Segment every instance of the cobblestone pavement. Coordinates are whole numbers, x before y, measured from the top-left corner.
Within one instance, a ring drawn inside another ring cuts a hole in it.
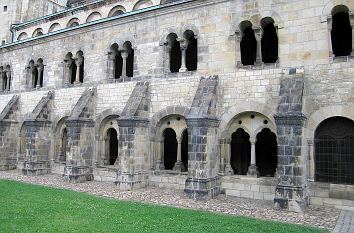
[[[333,233],[345,233],[343,232],[353,233],[354,231],[354,211],[352,210],[342,210],[339,217],[337,221],[337,223],[333,231]]]
[[[98,196],[123,200],[128,200],[154,204],[191,209],[205,210],[213,212],[234,215],[238,215],[257,218],[260,219],[277,221],[305,225],[333,230],[337,221],[340,211],[336,209],[310,206],[304,213],[299,213],[275,210],[272,208],[273,202],[269,201],[247,199],[231,197],[227,197],[224,195],[219,195],[215,198],[207,201],[196,201],[188,198],[182,191],[170,190],[166,190],[155,188],[149,188],[131,191],[121,191],[111,182],[102,182],[92,181],[84,183],[74,184],[63,182],[60,176],[54,174],[32,177],[25,176],[18,174],[18,171],[0,171],[0,179],[4,179],[15,180],[28,183],[65,189],[88,193]]]

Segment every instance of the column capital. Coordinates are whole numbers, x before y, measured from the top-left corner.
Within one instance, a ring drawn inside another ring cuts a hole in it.
[[[176,137],[177,143],[180,144],[181,144],[182,140],[182,137]]]
[[[180,49],[183,50],[187,49],[188,43],[189,43],[188,40],[187,40],[183,38],[179,38],[175,39],[180,43]]]
[[[242,39],[243,35],[244,34],[240,31],[239,30],[235,31],[235,33],[237,42],[239,42],[240,43]]]
[[[308,145],[311,145],[312,146],[314,142],[313,139],[308,138],[307,141]]]
[[[121,54],[121,55],[123,59],[127,59],[128,55],[129,55],[130,51],[126,49],[122,49],[120,50]]]
[[[108,54],[108,59],[112,61],[115,60],[116,52],[112,51],[109,51]]]
[[[255,33],[256,40],[259,41],[262,39],[263,33],[263,29],[260,27],[256,27],[253,29]]]
[[[255,144],[257,140],[256,139],[255,137],[250,137],[249,141],[250,141],[251,144]]]
[[[77,67],[78,65],[78,67],[82,64],[84,59],[82,58],[84,57],[78,57],[76,58],[75,59],[75,63]]]

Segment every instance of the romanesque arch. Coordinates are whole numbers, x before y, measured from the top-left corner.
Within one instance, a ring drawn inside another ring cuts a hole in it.
[[[55,162],[59,163],[66,164],[66,156],[69,148],[66,146],[68,146],[68,142],[67,131],[65,121],[68,117],[69,116],[64,116],[58,121],[57,122],[55,127],[53,137],[54,143],[54,157],[52,158]]]
[[[119,127],[117,123],[117,119],[122,111],[113,111],[112,109],[108,109],[99,114],[95,121],[96,123],[95,129],[96,145],[96,163],[101,166],[119,166],[118,149],[119,131]]]
[[[138,10],[152,6],[153,6],[153,2],[149,0],[142,0],[138,1],[135,5],[134,4],[133,11]]]
[[[38,28],[36,29],[35,29],[32,35],[32,37],[34,37],[38,36],[43,35],[43,29],[42,28]]]
[[[188,135],[185,117],[189,112],[188,108],[180,106],[171,106],[160,111],[153,116],[149,128],[149,133],[152,137],[153,145],[152,152],[152,162],[157,170],[165,170],[165,168],[179,172],[187,171],[188,167]]]
[[[102,17],[101,13],[97,12],[93,12],[87,17],[86,22],[86,23],[89,22],[95,21],[101,19]]]
[[[51,32],[57,31],[61,29],[61,25],[58,23],[53,23],[49,28],[48,32],[50,33]]]
[[[315,131],[314,146],[315,151],[314,155],[315,169],[315,181],[332,183],[347,184],[354,184],[354,172],[353,168],[354,164],[354,121],[348,118],[338,116],[325,119],[319,124]]]
[[[73,18],[69,20],[66,26],[66,28],[75,27],[73,26],[78,26],[80,24],[80,20],[77,18]]]
[[[257,43],[254,31],[252,25],[253,24],[249,21],[245,21],[241,22],[239,27],[242,35],[242,38],[240,42],[241,60],[242,64],[245,65],[254,65],[255,61],[256,61],[257,47]]]
[[[274,21],[271,17],[266,17],[261,20],[261,25],[263,32],[262,38],[261,41],[261,47],[262,61],[265,63],[275,63],[278,59],[278,39],[277,30],[275,26],[274,25]]]
[[[126,10],[123,6],[119,5],[114,7],[113,7],[108,14],[107,18],[108,17],[110,17],[122,14],[126,12]]]
[[[18,41],[23,40],[28,38],[28,36],[26,32],[22,32],[18,37],[17,39]]]

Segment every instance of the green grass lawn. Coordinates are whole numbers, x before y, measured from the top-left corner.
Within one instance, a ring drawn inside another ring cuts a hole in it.
[[[39,186],[6,180],[0,180],[0,232],[105,232],[303,232],[324,232],[319,229],[301,226],[268,221],[264,221],[243,217],[238,217],[212,213],[204,211],[190,210],[125,201],[121,201],[96,197],[91,195],[72,191]]]

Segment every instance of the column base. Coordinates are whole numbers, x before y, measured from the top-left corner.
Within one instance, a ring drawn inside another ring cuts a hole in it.
[[[259,177],[259,173],[258,168],[256,165],[250,165],[248,169],[247,176],[258,178]]]
[[[64,173],[62,176],[63,181],[73,183],[82,183],[88,181],[90,181],[94,179],[92,172],[93,174],[93,172],[91,167],[83,166],[65,166],[64,169]]]
[[[39,175],[43,175],[51,173],[50,162],[48,161],[42,161],[38,162],[30,161],[25,161],[22,170],[22,174],[25,175],[34,176]]]
[[[179,70],[179,72],[187,72],[188,71],[186,67],[181,67]]]
[[[115,183],[118,187],[120,190],[124,190],[128,191],[136,189],[143,188],[147,187],[148,175],[146,172],[138,172],[134,173],[126,172],[122,172],[118,174],[117,179]]]
[[[191,198],[197,200],[207,200],[213,198],[219,194],[221,185],[220,177],[215,177],[213,178],[202,179],[192,178],[187,178],[184,191],[190,199]]]
[[[156,166],[156,170],[165,170],[165,168],[164,163],[160,160],[158,160]]]
[[[175,166],[174,164],[173,170],[176,171],[180,172],[185,169],[184,167],[184,163],[183,165],[182,161],[176,161]]]
[[[224,174],[229,176],[232,175],[233,175],[233,171],[231,166],[232,165],[228,164],[225,166],[225,170]]]
[[[300,187],[288,186],[278,185],[276,188],[276,194],[274,200],[274,208],[280,210],[280,209],[285,210],[297,212],[304,212],[308,206],[309,204],[309,198],[304,187]]]

